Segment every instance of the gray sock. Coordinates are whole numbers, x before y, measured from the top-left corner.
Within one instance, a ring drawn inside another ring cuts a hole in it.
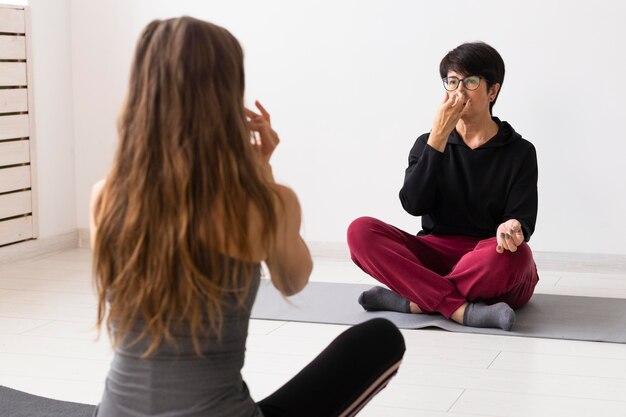
[[[358,299],[359,304],[367,311],[393,311],[405,313],[410,313],[409,301],[400,295],[388,289],[381,287],[374,287],[369,290],[363,292]]]
[[[499,328],[508,331],[510,331],[515,321],[515,312],[509,305],[503,302],[501,302],[491,305],[487,305],[483,303],[469,303],[465,311],[463,318],[463,324],[466,326],[488,328]]]

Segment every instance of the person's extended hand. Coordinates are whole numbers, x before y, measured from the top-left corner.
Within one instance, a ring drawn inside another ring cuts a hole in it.
[[[510,219],[499,226],[496,233],[497,243],[496,251],[503,254],[504,250],[515,252],[520,245],[524,242],[524,235],[519,221],[515,219]]]
[[[453,93],[446,93],[445,97],[437,111],[435,117],[431,131],[429,142],[434,148],[442,152],[445,147],[448,137],[459,121],[463,113],[471,104],[471,100],[464,94],[458,90]]]
[[[269,114],[259,101],[255,101],[255,105],[262,114],[258,114],[247,108],[245,110],[246,115],[249,119],[248,124],[250,131],[254,133],[258,133],[258,136],[254,135],[252,139],[252,146],[258,150],[264,159],[265,162],[269,162],[272,154],[280,141],[277,133],[272,129],[270,116]]]

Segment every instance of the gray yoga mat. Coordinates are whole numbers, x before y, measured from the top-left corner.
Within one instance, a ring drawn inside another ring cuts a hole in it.
[[[0,386],[0,416],[5,417],[91,417],[96,406],[77,403],[61,401],[38,396],[27,393],[2,386]]]
[[[391,312],[366,312],[356,301],[361,292],[371,288],[371,285],[315,282],[310,282],[304,290],[286,301],[271,284],[268,280],[263,279],[252,312],[252,318],[274,320],[354,325],[375,317],[384,317],[395,323],[399,328],[416,329],[434,327],[457,332],[592,341],[626,343],[626,299],[588,297],[536,294],[526,306],[516,311],[516,323],[511,332],[496,329],[471,328],[459,325],[438,315],[410,314]]]

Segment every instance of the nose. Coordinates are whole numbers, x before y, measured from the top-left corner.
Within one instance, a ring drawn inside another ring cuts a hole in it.
[[[461,97],[464,99],[467,97],[467,93],[468,91],[462,83],[460,83],[455,93],[460,97]]]

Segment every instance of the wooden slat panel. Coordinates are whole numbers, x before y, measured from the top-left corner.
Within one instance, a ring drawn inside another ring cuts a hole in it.
[[[0,86],[23,86],[27,85],[26,67],[26,63],[20,62],[0,62]]]
[[[34,80],[33,60],[32,23],[31,7],[26,7],[24,15],[27,62],[28,107],[29,117],[29,123],[30,157],[31,161],[30,168],[30,181],[32,196],[32,226],[33,238],[39,237],[39,224],[38,220],[39,216],[38,194],[38,176],[37,145],[36,136],[37,130],[35,120]]]
[[[0,59],[15,60],[25,60],[26,58],[25,36],[16,36],[2,35],[0,38]]]
[[[28,89],[20,88],[22,89],[0,89],[0,113],[21,112],[28,111]]]
[[[25,28],[24,9],[0,8],[0,32],[13,33],[25,33]]]
[[[26,189],[31,187],[30,165],[0,169],[0,193]]]
[[[32,220],[32,216],[24,216],[26,217],[17,218],[0,222],[0,245],[7,244],[31,238],[33,237]]]
[[[0,116],[0,140],[23,138],[29,136],[29,117],[26,113],[22,115]]]
[[[32,212],[32,198],[31,191],[20,192],[0,195],[0,219],[26,214]]]
[[[21,164],[30,162],[30,144],[28,140],[21,140],[17,141],[0,142],[0,166],[13,165]]]

